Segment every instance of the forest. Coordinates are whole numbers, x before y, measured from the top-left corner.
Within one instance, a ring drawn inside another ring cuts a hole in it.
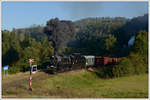
[[[24,72],[29,71],[29,65],[28,61],[31,57],[35,60],[34,64],[38,65],[40,69],[45,67],[45,63],[49,61],[49,57],[53,55],[68,55],[74,53],[79,53],[82,55],[90,55],[101,56],[116,57],[120,58],[118,64],[114,66],[107,68],[105,67],[96,73],[102,77],[118,77],[133,74],[148,73],[148,14],[143,15],[145,16],[140,16],[129,19],[122,17],[108,18],[110,17],[92,18],[87,18],[78,20],[73,22],[68,20],[61,20],[57,18],[51,19],[47,21],[45,26],[35,25],[27,28],[15,29],[11,31],[6,30],[2,30],[2,66],[9,65],[9,73],[11,74],[19,72]],[[135,41],[134,41],[133,45],[129,45],[129,40],[133,37],[135,37]]]

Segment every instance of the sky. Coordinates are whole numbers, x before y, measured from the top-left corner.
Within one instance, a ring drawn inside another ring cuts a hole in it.
[[[139,16],[143,16],[144,14],[148,13],[148,2],[56,2],[52,1],[54,2],[2,2],[2,30],[7,29],[7,30],[11,30],[14,28],[24,28],[29,27],[35,24],[36,25],[40,25],[45,26],[47,21],[51,19],[56,17],[60,19],[61,20],[70,20],[74,21],[89,17],[122,17],[131,18]]]

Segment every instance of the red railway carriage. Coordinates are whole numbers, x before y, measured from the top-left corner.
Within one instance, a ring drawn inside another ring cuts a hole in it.
[[[96,66],[101,65],[103,65],[104,61],[104,60],[101,56],[97,56],[96,58],[95,56],[95,64]]]
[[[108,63],[112,61],[112,59],[108,57],[103,57],[104,61],[104,64],[102,65],[107,65]]]
[[[109,59],[110,58],[106,57],[97,56],[95,59],[95,64],[96,66],[101,65],[107,65],[109,61]]]
[[[118,58],[112,58],[112,62],[117,63],[118,62]]]
[[[105,57],[104,57],[99,56],[95,57],[95,64],[96,66],[100,66],[104,65],[113,64],[117,63],[118,59],[119,58],[115,58]]]

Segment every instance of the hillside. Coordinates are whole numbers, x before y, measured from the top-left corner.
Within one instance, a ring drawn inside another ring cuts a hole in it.
[[[98,23],[102,24],[106,24],[105,25],[105,27],[108,27],[108,24],[118,26],[120,26],[124,24],[128,21],[130,20],[122,17],[111,18],[107,17],[109,18],[105,18],[101,17],[103,18],[87,18],[75,21],[74,22],[74,27],[77,33],[79,30],[86,28],[84,27],[87,27],[87,25]],[[14,31],[18,34],[22,34],[20,33],[27,35],[25,36],[29,36],[30,35],[31,37],[37,39],[35,40],[39,40],[43,37],[46,36],[43,31],[43,26],[37,25],[33,25],[33,26],[26,28],[15,29],[12,31]],[[101,26],[101,30],[102,28],[103,30],[104,26]]]
[[[86,35],[82,33],[89,33],[86,31],[92,31],[94,35],[95,34],[96,34],[98,30],[99,34],[112,34],[116,35],[121,43],[127,43],[131,36],[135,35],[139,30],[148,30],[148,14],[143,15],[145,16],[138,16],[134,18],[130,19],[129,19],[122,17],[118,17],[112,18],[108,17],[104,18],[105,17],[97,18],[86,18],[78,20],[73,22],[74,23],[74,27],[76,32],[76,37],[78,37],[78,35]],[[37,25],[33,25],[33,26],[26,28],[16,29],[12,30],[14,31],[18,34],[25,34],[26,36],[30,36],[29,35],[33,38],[34,38],[39,41],[41,38],[46,36],[46,34],[44,34],[43,29],[44,26]],[[93,30],[93,28],[88,28],[92,26],[90,25],[97,25]],[[119,32],[119,36],[118,34]],[[122,38],[123,37],[125,38]]]
[[[119,33],[115,36],[117,36],[120,42],[120,43],[125,44],[127,44],[129,40],[133,35],[137,35],[137,32],[141,30],[145,30],[148,31],[148,14],[143,15],[145,16],[139,16],[132,19],[123,26],[114,32]]]
[[[99,18],[95,17],[97,18],[86,18],[78,20],[74,22],[75,27],[78,31],[77,32],[81,30],[87,29],[85,28],[88,27],[90,25],[92,25],[97,24],[99,27],[101,31],[102,32],[106,34],[108,31],[106,30],[113,29],[113,27],[120,27],[127,23],[127,22],[131,20],[129,19],[127,19],[123,17],[116,17],[112,18],[108,17],[99,17],[101,18],[97,17]]]
[[[5,98],[10,98],[8,97],[15,98],[30,98],[34,97],[39,98],[39,97],[46,98],[147,98],[148,96],[148,75],[146,74],[118,78],[112,79],[102,79],[97,76],[97,75],[85,70],[75,70],[77,71],[65,72],[67,73],[62,73],[55,75],[50,75],[43,72],[39,72],[34,75],[33,76],[33,92],[28,91],[29,85],[28,81],[27,81],[29,77],[29,72],[23,73],[19,73],[15,75],[10,75],[2,79],[2,97]]]
[[[24,34],[25,36],[30,37],[30,36],[38,41],[40,41],[42,37],[45,37],[47,35],[43,33],[43,26],[38,25],[34,25],[32,26],[27,28],[13,29],[13,31],[17,33],[19,37],[20,34]]]

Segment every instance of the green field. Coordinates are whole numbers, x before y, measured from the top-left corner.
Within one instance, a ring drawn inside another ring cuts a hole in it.
[[[9,76],[3,78],[2,83],[2,94],[3,98],[9,98],[7,97],[14,98],[12,97],[19,98],[33,98],[31,97],[40,98],[38,97],[45,98],[147,98],[148,96],[148,76],[147,74],[137,75],[126,77],[117,78],[111,79],[102,79],[100,78],[96,75],[92,73],[85,70],[76,70],[78,71],[74,71],[63,73],[62,73],[55,75],[50,75],[43,72],[39,72],[34,75],[33,76],[33,91],[31,92],[27,89],[29,88],[28,84],[29,72],[25,73],[21,73],[14,75],[7,75]]]

